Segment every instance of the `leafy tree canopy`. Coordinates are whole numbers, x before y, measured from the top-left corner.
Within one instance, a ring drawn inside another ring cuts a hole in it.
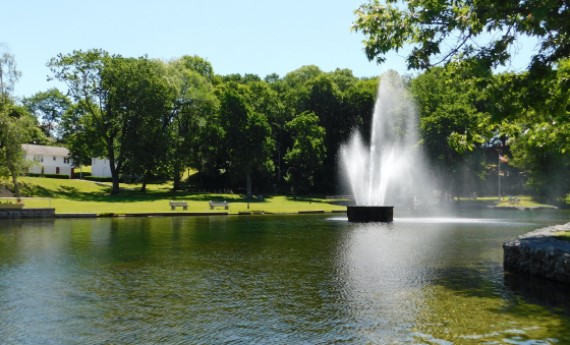
[[[523,0],[519,1],[471,0],[409,0],[405,1],[393,0],[371,0],[356,10],[357,18],[352,28],[365,34],[365,51],[370,60],[376,59],[379,63],[385,62],[385,54],[391,51],[398,51],[405,46],[411,45],[412,49],[407,58],[407,66],[412,69],[425,69],[442,62],[448,62],[455,58],[468,59],[472,58],[488,66],[504,65],[518,47],[517,39],[525,35],[538,38],[540,49],[532,58],[531,68],[538,70],[570,55],[570,5],[568,0]]]

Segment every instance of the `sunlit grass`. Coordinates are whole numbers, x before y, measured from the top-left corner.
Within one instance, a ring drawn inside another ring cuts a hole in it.
[[[517,199],[509,200],[509,197],[505,197],[501,199],[501,201],[497,203],[497,206],[502,207],[553,207],[553,206],[545,204],[540,203],[535,201],[529,196],[512,196]]]
[[[557,237],[555,238],[563,240],[567,241],[570,241],[570,231],[560,231],[562,232],[558,232],[554,233],[554,237]]]
[[[233,215],[241,212],[262,213],[296,213],[302,211],[317,212],[345,211],[345,207],[329,203],[329,200],[318,198],[299,198],[295,199],[284,196],[265,197],[261,200],[247,200],[242,196],[234,194],[216,194],[204,193],[172,192],[172,183],[148,184],[146,193],[140,193],[140,184],[121,184],[121,194],[116,196],[110,196],[110,183],[98,183],[82,180],[74,180],[54,179],[35,177],[22,177],[20,180],[22,193],[26,196],[23,200],[26,208],[43,207],[54,207],[57,213],[93,213],[97,214],[108,213],[120,214],[131,213],[183,212],[181,208],[171,211],[169,204],[170,200],[186,201],[188,205],[188,212],[206,213],[217,212],[228,212]],[[230,205],[229,211],[221,207],[210,210],[209,200],[226,200]]]

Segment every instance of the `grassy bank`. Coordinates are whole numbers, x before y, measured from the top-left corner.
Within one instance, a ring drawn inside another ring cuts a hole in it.
[[[304,211],[346,211],[345,207],[333,203],[329,199],[301,197],[295,199],[285,196],[267,196],[260,200],[247,200],[242,196],[234,194],[222,194],[179,192],[173,192],[171,183],[157,184],[148,184],[146,193],[139,192],[140,185],[134,184],[121,184],[121,194],[116,196],[110,196],[110,183],[99,183],[83,180],[73,180],[53,179],[37,177],[20,177],[21,193],[26,196],[23,200],[26,208],[45,207],[54,207],[57,214],[74,213],[92,213],[99,214],[112,213],[116,214],[135,213],[182,212],[180,208],[172,212],[169,205],[170,199],[188,202],[188,212],[208,213],[213,212],[227,212],[222,208],[210,209],[209,200],[227,200],[230,204],[229,214],[236,214],[242,212],[267,213],[296,213]],[[546,208],[554,206],[537,203],[527,196],[519,196],[516,203],[512,203],[506,197],[500,201],[495,197],[483,197],[457,200],[457,205],[465,207],[536,208]]]
[[[119,196],[109,196],[110,184],[98,183],[82,180],[65,180],[34,177],[20,177],[22,194],[26,196],[23,200],[26,208],[41,207],[54,207],[57,213],[94,213],[98,214],[109,213],[119,214],[130,213],[182,212],[181,207],[172,212],[169,205],[170,200],[186,201],[188,205],[188,212],[197,212],[204,213],[226,211],[222,207],[210,211],[209,200],[226,200],[230,205],[229,214],[235,214],[242,212],[287,213],[296,213],[302,211],[321,211],[328,212],[345,210],[345,207],[332,204],[330,200],[318,198],[294,198],[283,196],[265,197],[261,200],[248,201],[240,195],[230,194],[224,194],[173,192],[169,183],[147,185],[147,193],[139,193],[139,185],[121,184],[122,191]]]

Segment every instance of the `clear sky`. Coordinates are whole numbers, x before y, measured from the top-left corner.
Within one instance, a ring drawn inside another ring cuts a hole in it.
[[[316,65],[326,72],[341,68],[351,69],[356,77],[377,76],[390,68],[405,74],[404,58],[394,54],[389,55],[387,63],[380,66],[367,60],[363,50],[362,35],[350,30],[355,19],[354,10],[366,0],[156,0],[6,0],[0,7],[0,42],[15,58],[22,76],[15,87],[15,96],[23,97],[58,86],[55,82],[47,82],[46,77],[51,73],[45,64],[59,53],[69,54],[74,50],[101,48],[111,53],[131,57],[147,56],[167,60],[186,55],[197,55],[208,60],[217,74],[252,73],[264,77],[272,72],[282,76],[304,65]]]

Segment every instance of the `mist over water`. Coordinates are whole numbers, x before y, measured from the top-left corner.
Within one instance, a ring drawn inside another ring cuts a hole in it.
[[[366,144],[358,131],[353,134],[349,142],[341,147],[341,159],[345,177],[349,184],[356,204],[364,206],[379,206],[388,205],[411,206],[415,204],[430,202],[435,188],[426,161],[418,136],[418,114],[414,101],[404,85],[401,77],[395,71],[390,71],[381,76],[373,114],[370,143]]]

